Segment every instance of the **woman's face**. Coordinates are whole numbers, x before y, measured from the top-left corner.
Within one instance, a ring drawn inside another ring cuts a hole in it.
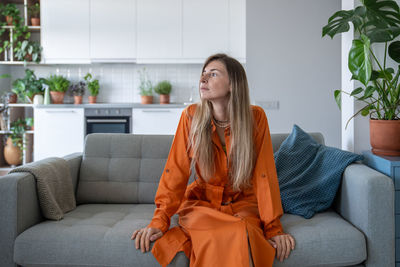
[[[200,79],[200,98],[203,99],[212,101],[213,100],[225,100],[229,99],[229,94],[231,90],[228,73],[224,64],[218,60],[214,60],[205,67]]]

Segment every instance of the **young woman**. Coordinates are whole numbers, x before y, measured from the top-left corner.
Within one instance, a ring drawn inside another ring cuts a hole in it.
[[[150,241],[156,241],[151,252],[162,266],[167,266],[179,251],[183,251],[190,260],[190,266],[272,266],[275,255],[282,262],[296,246],[292,236],[284,233],[280,221],[283,213],[268,123],[264,112],[259,106],[250,106],[247,78],[242,65],[234,59],[224,54],[217,54],[209,57],[203,67],[200,82],[200,103],[190,105],[183,111],[159,185],[155,199],[156,207],[152,221],[147,227],[135,231],[130,239],[135,239],[136,248],[144,252],[150,251]],[[179,226],[169,229],[171,216],[179,213]],[[196,176],[195,181],[187,185],[190,174],[194,168]]]

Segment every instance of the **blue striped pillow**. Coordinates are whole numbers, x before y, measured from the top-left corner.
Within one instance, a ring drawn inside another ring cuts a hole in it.
[[[278,178],[280,187],[280,191],[284,212],[302,216],[307,219],[311,218],[315,213],[323,211],[330,207],[334,199],[341,181],[342,174],[347,166],[355,161],[362,160],[362,156],[357,154],[331,147],[319,144],[309,135],[298,126],[294,124],[292,132],[283,142],[278,150],[274,155]]]

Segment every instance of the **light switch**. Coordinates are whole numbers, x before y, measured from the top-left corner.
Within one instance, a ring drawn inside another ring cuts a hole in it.
[[[255,105],[257,105],[261,107],[266,110],[278,110],[279,108],[279,101],[255,101]]]

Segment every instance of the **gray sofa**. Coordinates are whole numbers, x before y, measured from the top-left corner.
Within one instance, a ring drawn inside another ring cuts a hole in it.
[[[146,226],[152,217],[154,206],[153,202],[157,187],[172,141],[173,136],[146,136],[123,134],[93,134],[86,137],[84,153],[65,156],[69,164],[77,199],[77,208],[65,214],[64,219],[57,221],[44,220],[39,207],[34,177],[27,173],[13,173],[0,178],[0,267],[17,266],[159,266],[151,253],[143,253],[135,249],[134,241],[129,239],[134,229]],[[274,266],[356,266],[379,267],[394,266],[394,188],[392,179],[361,164],[351,164],[344,172],[342,184],[332,208],[309,219],[285,213],[281,219],[285,231],[293,235],[297,243],[296,248],[283,263],[276,260]],[[188,266],[188,260],[180,251],[169,266]],[[277,150],[287,134],[272,134],[273,148]],[[323,142],[322,134],[312,134],[319,142]],[[176,214],[172,219],[172,226],[177,224]]]

